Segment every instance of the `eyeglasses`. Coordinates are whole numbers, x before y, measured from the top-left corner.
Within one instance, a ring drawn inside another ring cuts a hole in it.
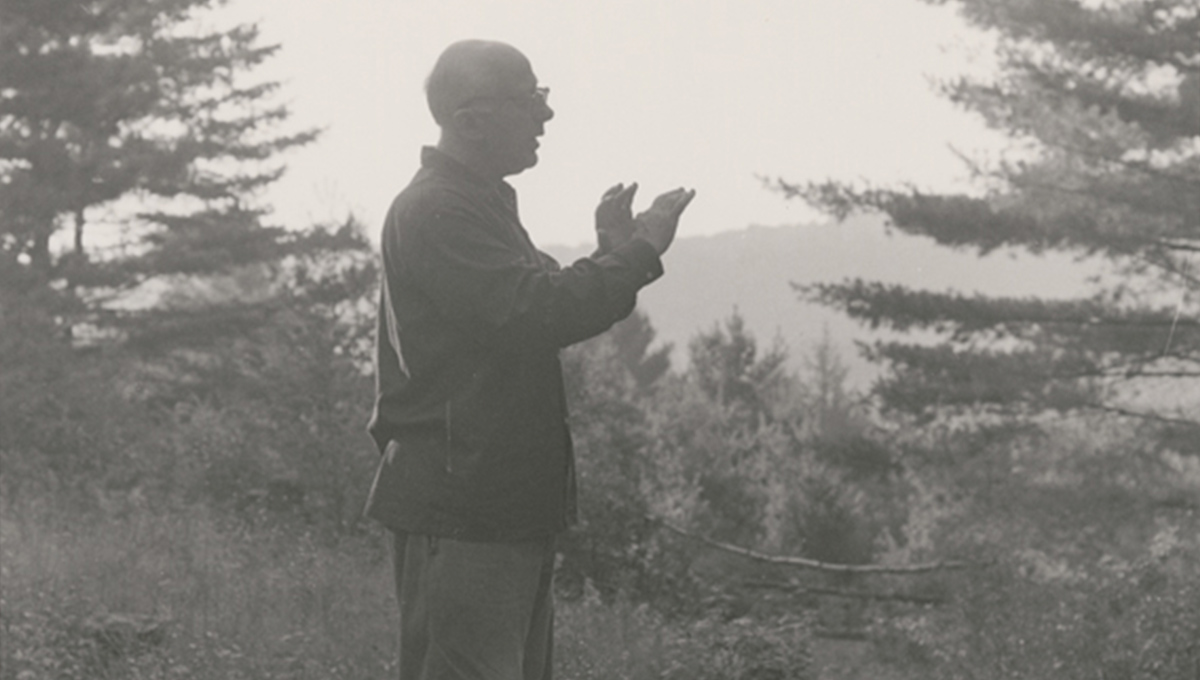
[[[539,106],[548,106],[548,102],[550,91],[549,87],[542,86],[534,88],[534,91],[513,99],[513,101],[526,108],[535,108]]]
[[[505,96],[484,96],[471,98],[460,106],[459,110],[465,109],[480,101],[510,101],[526,111],[533,111],[540,107],[548,106],[548,100],[550,93],[550,87],[536,87],[533,91],[520,94]]]

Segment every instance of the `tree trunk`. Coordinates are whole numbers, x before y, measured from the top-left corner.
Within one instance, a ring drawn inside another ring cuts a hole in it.
[[[85,223],[84,208],[80,207],[75,210],[74,243],[74,251],[77,256],[84,256],[83,243],[83,235]]]
[[[49,243],[51,232],[50,230],[38,231],[34,236],[33,243],[29,251],[31,268],[40,275],[49,278],[51,273],[51,261],[49,249]]]

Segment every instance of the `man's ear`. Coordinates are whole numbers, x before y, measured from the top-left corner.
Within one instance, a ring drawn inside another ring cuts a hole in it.
[[[469,108],[464,108],[456,111],[450,117],[450,126],[459,138],[472,141],[480,140],[486,136],[483,127],[483,121],[479,111]]]

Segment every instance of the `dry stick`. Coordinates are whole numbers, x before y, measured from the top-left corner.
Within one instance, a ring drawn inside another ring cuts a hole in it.
[[[1170,424],[1188,426],[1194,428],[1200,428],[1200,420],[1185,418],[1179,418],[1164,416],[1154,413],[1138,411],[1119,407],[1100,404],[1085,404],[1084,407],[1127,417],[1166,424]]]
[[[690,533],[663,520],[648,516],[648,520],[684,537],[701,542],[712,547],[757,561],[773,564],[799,567],[832,573],[849,574],[875,573],[892,574],[905,574],[924,573],[941,570],[956,570],[976,567],[981,565],[973,563],[950,561],[904,565],[861,565],[830,563],[798,557],[771,555],[728,544]]]
[[[1185,291],[1181,291],[1179,300],[1175,309],[1174,316],[1162,354],[1167,355],[1170,349],[1171,343],[1180,320],[1183,305],[1186,298]],[[1180,272],[1181,276],[1187,278],[1187,270],[1190,269],[1190,261],[1184,260],[1182,269],[1185,270]]]
[[[811,586],[789,583],[780,583],[768,581],[747,581],[742,584],[748,588],[776,590],[801,595],[821,595],[853,599],[884,601],[893,601],[925,605],[936,605],[945,604],[947,598],[943,597],[892,592],[876,592]]]

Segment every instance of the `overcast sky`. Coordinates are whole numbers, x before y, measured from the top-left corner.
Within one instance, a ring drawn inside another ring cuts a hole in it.
[[[528,54],[541,83],[551,88],[556,118],[548,124],[537,167],[511,180],[520,192],[523,220],[538,243],[574,245],[592,240],[592,210],[602,190],[617,182],[640,182],[640,209],[657,193],[680,185],[698,190],[681,232],[692,235],[821,219],[804,206],[763,189],[758,176],[779,176],[796,181],[828,178],[909,181],[937,190],[961,186],[966,171],[951,151],[993,149],[996,142],[975,119],[936,96],[929,81],[973,68],[970,47],[981,44],[951,12],[913,0],[620,0],[596,2],[553,0],[231,0],[230,16],[260,23],[265,42],[279,42],[283,50],[264,72],[283,81],[297,124],[325,127],[326,133],[315,145],[289,154],[289,175],[267,195],[281,222],[299,226],[353,212],[373,227],[417,167],[420,145],[436,142],[436,131],[423,101],[422,82],[440,51],[454,40],[476,36],[509,42]]]

